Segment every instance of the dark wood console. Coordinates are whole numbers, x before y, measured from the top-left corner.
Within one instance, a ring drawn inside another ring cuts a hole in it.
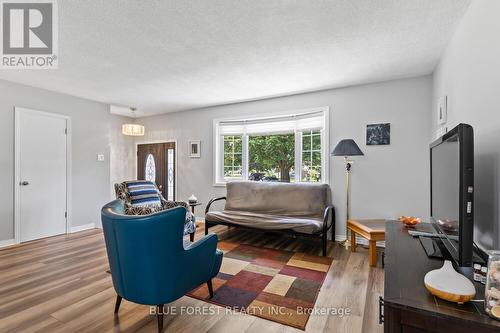
[[[445,301],[432,296],[426,289],[423,282],[425,275],[428,271],[442,267],[443,260],[428,258],[419,240],[409,235],[406,228],[400,222],[388,221],[386,227],[385,269],[384,296],[381,300],[381,320],[384,320],[384,333],[451,332],[456,333],[500,332],[500,321],[496,321],[485,314],[483,302],[471,302],[461,305]],[[484,286],[478,283],[474,283],[477,292],[476,299],[484,299]],[[425,225],[421,224],[420,229],[425,228]]]

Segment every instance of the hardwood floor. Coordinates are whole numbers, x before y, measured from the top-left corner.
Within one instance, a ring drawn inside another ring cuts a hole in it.
[[[149,307],[123,301],[118,316],[113,315],[115,295],[110,275],[106,273],[108,266],[102,231],[97,229],[44,239],[0,250],[0,332],[157,332],[156,317],[149,314]],[[345,307],[351,309],[351,316],[339,316],[311,315],[305,332],[382,332],[383,328],[378,322],[378,298],[383,292],[383,271],[379,262],[377,267],[369,267],[368,250],[362,247],[355,253],[346,250],[337,244],[329,242],[329,256],[335,258],[316,301],[316,307]],[[165,332],[303,332],[296,329],[245,314],[227,314],[222,311],[214,315],[204,316],[200,314],[191,315],[169,314],[165,315]],[[268,235],[219,226],[211,228],[219,234],[219,239],[317,254],[321,254],[321,241],[297,239],[284,236]],[[169,305],[178,307],[208,305],[203,302],[186,296]],[[196,240],[203,236],[203,224],[197,231]]]

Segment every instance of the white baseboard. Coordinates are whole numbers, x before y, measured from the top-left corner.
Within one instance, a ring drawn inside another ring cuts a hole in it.
[[[4,240],[0,241],[0,248],[9,246],[14,245],[16,244],[15,239],[7,239],[9,240]]]
[[[369,245],[369,242],[365,238],[357,236],[356,239],[356,244],[367,246]],[[343,235],[336,235],[335,237],[335,241],[340,242],[345,240],[347,236]],[[377,246],[385,248],[385,241],[377,241]]]
[[[71,233],[73,233],[90,229],[94,229],[95,227],[95,223],[91,223],[87,224],[79,226],[71,227]]]
[[[73,233],[86,230],[96,228],[95,223],[91,223],[83,225],[72,227],[71,229],[71,233]],[[9,239],[5,240],[0,240],[0,248],[9,246],[16,245],[17,244],[15,240],[16,239]]]

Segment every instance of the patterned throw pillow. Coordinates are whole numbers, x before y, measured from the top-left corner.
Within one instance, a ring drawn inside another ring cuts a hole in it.
[[[130,198],[130,205],[133,207],[159,207],[161,210],[161,200],[156,186],[154,183],[147,181],[130,181],[126,183],[127,187]]]
[[[127,203],[130,201],[130,198],[128,193],[127,186],[125,182],[120,183],[116,184],[115,185],[115,190],[116,198],[119,199],[120,199]]]
[[[126,204],[125,209],[125,214],[128,215],[149,215],[157,212],[162,210],[164,209],[160,206],[155,205],[149,206],[133,206],[129,204]]]

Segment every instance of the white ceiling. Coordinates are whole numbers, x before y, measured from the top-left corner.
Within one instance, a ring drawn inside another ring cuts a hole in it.
[[[227,0],[171,0],[167,1],[107,0],[59,0],[59,70],[0,70],[0,79],[31,85],[107,103],[138,107],[137,115],[149,115],[229,103],[426,74],[431,73],[470,0],[332,0],[328,1],[256,0],[241,1]]]

